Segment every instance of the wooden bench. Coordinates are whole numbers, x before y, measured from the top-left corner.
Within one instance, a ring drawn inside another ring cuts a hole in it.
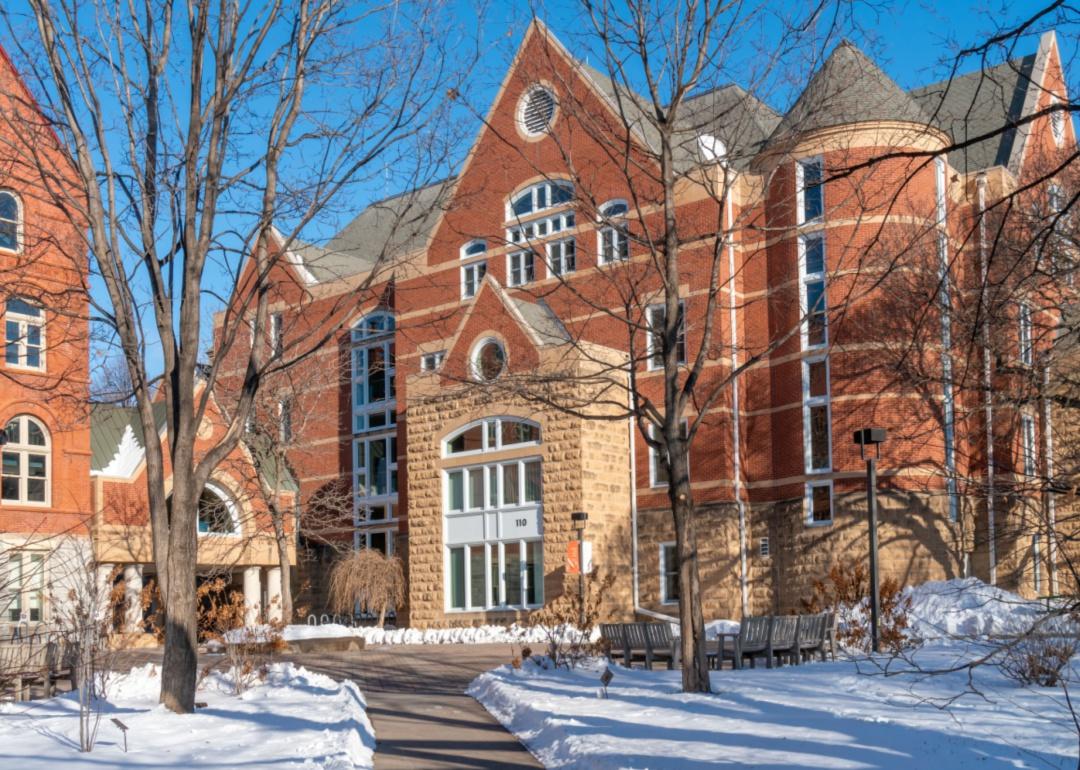
[[[830,646],[829,631],[833,624],[834,614],[829,611],[801,617],[798,632],[798,658],[796,662],[809,661],[816,655],[820,655],[821,660],[825,662],[827,655],[826,646]],[[835,652],[833,654],[835,660]]]
[[[670,670],[678,665],[681,659],[677,639],[672,635],[670,625],[666,623],[637,623],[600,624],[601,641],[605,648],[608,658],[612,660],[618,658],[625,667],[632,667],[634,662],[641,662],[646,669],[651,669],[654,661],[664,661]]]

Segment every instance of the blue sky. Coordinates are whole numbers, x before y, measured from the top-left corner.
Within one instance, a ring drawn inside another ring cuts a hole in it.
[[[905,89],[946,78],[957,50],[983,40],[998,25],[1018,20],[1039,5],[996,1],[931,3],[918,0],[854,5],[848,36],[869,54]],[[478,12],[474,3],[463,0],[451,10],[460,27],[455,33],[467,41],[473,37],[482,53],[471,74],[466,100],[481,113],[486,111],[529,22],[534,9],[575,56],[603,66],[597,50],[590,50],[590,39],[581,32],[586,26],[578,16],[579,0],[550,0],[534,6],[526,2],[495,2]],[[371,201],[399,192],[391,175],[374,175],[351,189],[347,198],[338,200],[333,212],[306,233],[310,240],[319,241],[329,236]],[[810,63],[803,69],[796,68],[789,79],[774,83],[768,94],[759,94],[773,107],[782,111],[797,95],[813,67]],[[1067,72],[1077,53],[1077,30],[1058,30]],[[230,290],[227,277],[207,274],[205,285],[224,297]],[[802,6],[777,1],[769,5],[769,13],[779,15],[799,10]],[[216,300],[208,299],[204,304],[206,321],[203,338],[209,340],[210,313],[220,308]],[[1036,34],[1021,42],[1014,55],[1025,55],[1035,50]],[[462,115],[465,136],[472,138],[479,126],[469,115]],[[159,350],[149,349],[151,371],[157,370]],[[977,69],[979,62],[972,60],[961,67],[961,73]],[[443,171],[452,171],[457,159],[450,157]],[[753,59],[752,45],[743,53]]]

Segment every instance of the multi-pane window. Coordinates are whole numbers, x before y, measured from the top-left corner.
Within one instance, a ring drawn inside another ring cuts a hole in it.
[[[508,262],[508,286],[520,286],[535,280],[535,255],[533,251],[512,252],[507,256]]]
[[[628,205],[622,201],[614,201],[600,207],[601,226],[598,235],[599,264],[604,265],[627,260],[629,256],[629,241],[626,226],[612,221],[624,219],[628,211]]]
[[[666,314],[666,309],[664,305],[650,305],[646,311],[646,318],[648,327],[647,344],[647,352],[648,368],[652,370],[663,368],[664,363],[664,333]],[[675,343],[677,363],[686,364],[686,323],[684,302],[679,302],[679,320]]]
[[[13,192],[0,190],[0,249],[17,252],[20,248],[21,232],[21,208],[19,200]]]
[[[13,623],[24,621],[34,623],[44,621],[45,595],[45,572],[46,566],[45,553],[30,551],[15,551],[8,556],[7,575],[0,583],[0,602],[3,606],[3,613],[7,621]]]
[[[49,495],[50,450],[48,435],[43,425],[36,419],[27,415],[21,415],[12,419],[5,428],[7,442],[0,453],[0,500],[7,502],[47,504]]]
[[[540,606],[543,602],[542,465],[539,456],[501,460],[494,456],[476,464],[448,469],[444,474],[444,537],[446,545],[446,605],[449,610],[476,610]],[[509,418],[492,418],[464,427],[444,442],[445,456],[480,455],[528,445],[540,445],[540,429],[535,423]]]
[[[7,301],[5,312],[5,363],[9,365],[34,369],[44,369],[44,309],[14,296]]]
[[[804,331],[806,347],[818,347],[826,344],[828,340],[824,234],[821,232],[801,234],[799,240],[805,325]]]
[[[461,266],[461,295],[463,299],[470,299],[476,296],[481,282],[486,274],[486,261],[480,261]]]
[[[1031,307],[1026,303],[1020,303],[1018,310],[1019,332],[1019,355],[1021,363],[1028,366],[1032,365],[1033,361],[1032,318]]]
[[[375,313],[354,326],[351,333],[352,347],[352,379],[353,433],[391,428],[396,423],[394,317],[387,313]]]
[[[660,565],[661,602],[665,604],[674,604],[679,602],[679,570],[676,543],[662,543],[660,547]]]
[[[507,220],[519,219],[549,208],[568,204],[573,201],[574,191],[572,183],[565,181],[550,181],[535,185],[517,194],[508,204]]]
[[[574,237],[549,243],[547,249],[548,259],[547,259],[549,275],[554,276],[564,275],[576,271],[576,250]]]
[[[803,363],[805,442],[806,471],[811,472],[827,471],[831,469],[831,424],[828,358],[807,359]]]
[[[507,235],[508,241],[515,244],[542,238],[575,228],[575,213],[571,210],[534,220],[507,229]]]
[[[1031,477],[1036,474],[1035,431],[1035,425],[1034,418],[1030,415],[1021,415],[1021,449],[1022,471],[1024,475]]]
[[[428,372],[437,371],[445,359],[446,350],[423,354],[421,357],[421,371]]]
[[[814,221],[822,217],[824,208],[823,201],[823,164],[821,158],[814,158],[801,161],[797,164],[798,216],[799,224]]]
[[[670,482],[667,464],[667,453],[665,448],[649,445],[650,475],[650,487],[666,487]],[[685,442],[688,438],[688,421],[684,420],[681,425],[681,437]],[[658,426],[652,425],[650,429],[650,435],[655,440],[660,440],[661,434]],[[689,454],[689,446],[687,446],[687,454]]]
[[[354,491],[358,524],[384,522],[395,518],[398,490],[398,462],[396,434],[390,434],[356,439],[353,443]]]
[[[808,519],[811,524],[826,524],[831,522],[833,518],[832,481],[822,481],[806,484],[806,506],[808,513]]]

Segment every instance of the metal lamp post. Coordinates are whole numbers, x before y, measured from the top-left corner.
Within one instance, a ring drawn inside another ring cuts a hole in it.
[[[584,542],[584,533],[588,517],[587,511],[576,511],[571,514],[572,524],[577,533],[580,610],[580,627],[584,628],[586,622],[585,589],[585,565]]]
[[[877,484],[876,463],[880,456],[880,444],[886,440],[886,431],[882,428],[864,428],[854,433],[854,443],[860,446],[860,455],[866,463],[867,475],[867,493],[869,520],[869,555],[871,590],[871,646],[874,653],[879,652],[879,617],[880,607],[877,524],[877,502],[876,498]]]

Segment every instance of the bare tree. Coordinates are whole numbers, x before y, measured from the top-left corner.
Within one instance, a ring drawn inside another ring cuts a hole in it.
[[[442,127],[443,97],[461,61],[459,51],[452,70],[441,41],[453,25],[436,2],[367,7],[328,0],[299,0],[261,4],[153,1],[135,6],[34,0],[29,5],[34,41],[17,11],[5,7],[4,14],[36,87],[36,96],[73,160],[78,183],[72,192],[45,174],[51,195],[79,222],[85,222],[89,249],[105,295],[95,310],[111,328],[127,368],[144,435],[156,435],[153,402],[165,403],[167,442],[147,442],[146,456],[153,553],[165,609],[165,646],[161,701],[171,710],[190,713],[194,706],[196,663],[196,514],[198,498],[213,469],[236,447],[262,380],[305,359],[335,332],[335,326],[380,274],[379,264],[325,313],[321,331],[284,347],[269,339],[268,308],[272,298],[299,286],[287,256],[300,230],[314,221],[340,194],[395,173],[415,185],[446,149],[432,129]],[[240,375],[226,435],[197,456],[196,434],[227,361],[237,365]],[[212,364],[200,368],[206,302],[223,299],[235,284],[234,300],[225,311]],[[202,375],[209,386],[196,398],[196,377]],[[34,160],[38,148],[27,145],[23,156]],[[175,470],[167,493],[166,466]]]

